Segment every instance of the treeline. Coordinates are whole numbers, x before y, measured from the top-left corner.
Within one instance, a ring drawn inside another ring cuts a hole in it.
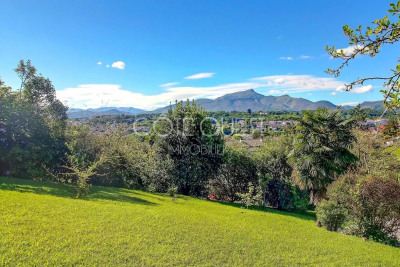
[[[177,193],[222,201],[241,202],[247,206],[260,205],[291,211],[303,212],[311,208],[317,207],[318,224],[332,230],[364,237],[395,246],[399,245],[396,235],[400,228],[400,204],[399,159],[385,148],[385,139],[400,134],[395,120],[391,119],[386,136],[376,135],[360,130],[356,120],[363,115],[359,109],[351,116],[344,116],[341,110],[319,109],[315,111],[304,111],[297,124],[284,130],[280,137],[264,136],[260,147],[247,147],[244,142],[233,142],[232,146],[225,143],[223,137],[208,118],[209,114],[194,102],[180,102],[163,117],[157,119],[149,135],[129,134],[121,128],[102,134],[92,132],[88,126],[69,123],[66,114],[67,108],[56,99],[54,88],[49,80],[37,74],[35,68],[28,62],[21,61],[16,70],[22,81],[20,90],[14,91],[0,83],[0,174],[29,179],[45,179],[76,185],[77,197],[83,197],[90,189],[91,185],[114,186],[147,190],[152,192],[169,193],[173,196]]]

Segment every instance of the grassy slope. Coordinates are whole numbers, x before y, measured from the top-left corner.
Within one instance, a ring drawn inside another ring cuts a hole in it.
[[[372,242],[364,242],[358,238],[330,232],[315,226],[312,217],[302,216],[281,212],[247,211],[231,205],[211,202],[185,197],[181,197],[174,202],[168,197],[131,190],[100,187],[93,187],[91,194],[82,200],[74,199],[73,189],[65,185],[57,185],[49,183],[7,178],[0,178],[0,265],[28,264],[33,265],[69,265],[74,264],[95,265],[115,264],[124,265],[241,265],[283,265],[296,264],[319,265],[375,265],[392,266],[400,264],[400,250]]]

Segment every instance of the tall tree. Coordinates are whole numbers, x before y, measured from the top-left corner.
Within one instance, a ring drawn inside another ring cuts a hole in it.
[[[171,107],[166,116],[158,121],[155,125],[152,138],[155,140],[155,145],[158,157],[163,160],[166,159],[172,159],[174,166],[174,173],[170,174],[175,177],[173,186],[177,186],[180,193],[187,195],[205,195],[207,182],[214,177],[219,166],[222,162],[222,158],[223,140],[221,135],[217,133],[215,128],[207,117],[203,108],[197,106],[195,102],[191,104],[188,100],[187,103],[178,102],[173,110]]]
[[[2,126],[0,160],[2,162],[0,172],[5,173],[9,173],[15,176],[28,177],[41,177],[46,174],[45,168],[55,168],[60,162],[65,153],[64,134],[67,117],[66,112],[67,108],[55,97],[55,89],[52,84],[51,81],[40,76],[35,75],[36,70],[30,63],[30,60],[26,65],[22,60],[16,70],[22,81],[22,89],[19,93],[12,91],[10,87],[1,87],[0,91],[1,97],[1,103],[0,122]]]
[[[294,142],[294,147],[289,156],[289,161],[293,167],[293,178],[302,186],[310,191],[310,202],[315,203],[319,201],[324,195],[326,191],[326,187],[334,180],[335,176],[340,174],[346,170],[355,161],[356,157],[349,150],[352,146],[355,138],[351,130],[354,124],[354,119],[345,120],[341,114],[340,109],[334,110],[326,108],[319,108],[315,111],[305,111],[303,117],[299,122],[297,129],[299,133]]]
[[[29,60],[27,60],[26,64],[25,62],[24,60],[20,60],[18,65],[16,69],[13,70],[18,74],[18,75],[21,81],[20,90],[19,88],[21,97],[22,97],[22,91],[25,84],[27,82],[34,77],[35,77],[36,73],[36,69],[35,67],[31,65],[31,61]]]
[[[350,49],[345,50],[327,46],[326,49],[329,54],[334,58],[339,58],[343,60],[339,67],[335,69],[328,69],[327,73],[334,75],[336,77],[340,76],[342,69],[358,56],[367,55],[374,58],[380,51],[382,47],[390,44],[394,44],[400,41],[400,0],[395,3],[391,3],[388,11],[389,15],[387,15],[381,19],[373,20],[372,25],[365,28],[361,25],[355,29],[350,28],[348,25],[343,26],[344,35],[349,39]],[[386,89],[380,91],[384,94],[384,101],[387,108],[400,108],[400,64],[397,64],[387,76],[379,76],[358,78],[358,79],[346,85],[346,90],[348,91],[352,90],[354,86],[362,85],[367,81],[376,80],[383,81],[383,85]],[[394,58],[394,61],[398,61],[398,58]],[[392,20],[388,19],[390,14]]]

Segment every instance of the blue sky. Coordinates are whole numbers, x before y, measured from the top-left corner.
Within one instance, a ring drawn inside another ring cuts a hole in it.
[[[0,0],[0,76],[9,85],[17,89],[19,82],[13,70],[20,59],[30,59],[41,73],[52,80],[58,92],[58,96],[72,107],[129,106],[146,109],[162,106],[175,99],[208,97],[214,98],[227,93],[253,88],[258,92],[267,95],[287,94],[312,100],[328,100],[336,104],[382,99],[380,83],[368,84],[357,93],[340,92],[336,89],[346,82],[350,82],[360,76],[375,75],[387,75],[396,64],[399,46],[386,46],[376,58],[360,57],[336,80],[323,72],[329,67],[336,67],[341,61],[330,59],[324,49],[327,44],[342,48],[350,46],[340,29],[345,23],[354,28],[360,24],[367,25],[373,20],[385,16],[390,1],[326,1],[233,1],[189,1],[183,0],[155,1],[151,0],[141,1],[43,1]]]

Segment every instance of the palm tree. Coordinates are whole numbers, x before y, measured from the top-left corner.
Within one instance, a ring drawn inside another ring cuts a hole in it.
[[[299,122],[297,129],[298,134],[294,141],[294,147],[289,156],[289,161],[293,168],[293,172],[292,176],[297,183],[310,191],[310,202],[313,203],[319,202],[324,196],[326,191],[326,187],[334,180],[336,176],[347,170],[357,157],[348,150],[352,147],[355,137],[351,130],[355,123],[353,119],[345,120],[341,114],[341,109],[334,110],[326,108],[319,108],[315,111],[307,111],[303,112],[303,117]]]

